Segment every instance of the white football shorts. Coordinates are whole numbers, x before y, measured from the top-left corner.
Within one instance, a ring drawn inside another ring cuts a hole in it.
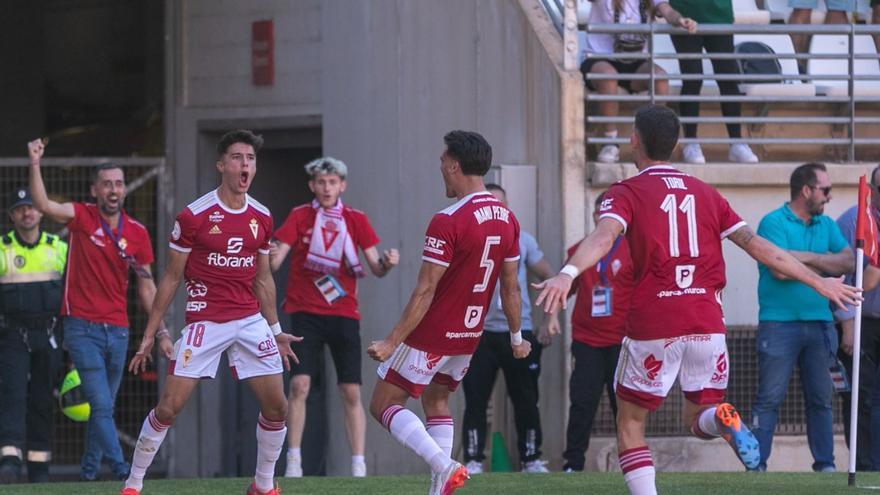
[[[447,386],[450,391],[455,391],[467,372],[472,355],[463,355],[447,356],[419,350],[404,344],[400,344],[388,359],[380,364],[377,371],[380,378],[407,391],[412,398],[418,398],[428,384],[433,383]]]

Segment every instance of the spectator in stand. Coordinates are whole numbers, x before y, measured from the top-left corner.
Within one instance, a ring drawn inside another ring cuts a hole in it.
[[[114,477],[121,480],[128,477],[130,466],[124,459],[114,420],[114,405],[124,369],[129,337],[129,323],[127,311],[127,295],[131,271],[136,275],[138,300],[144,312],[149,312],[157,290],[151,274],[151,265],[154,259],[152,244],[146,228],[123,211],[126,187],[123,169],[110,163],[96,167],[91,192],[97,203],[64,202],[59,204],[48,197],[41,174],[40,163],[46,145],[39,139],[28,143],[30,162],[30,190],[35,207],[52,220],[66,225],[69,232],[69,253],[66,277],[61,305],[65,345],[78,371],[90,410],[80,476],[83,481],[98,480],[102,458],[107,460]],[[173,346],[167,327],[162,322],[156,335],[163,354],[170,358]]]
[[[875,371],[880,363],[880,290],[875,290],[880,270],[869,263],[866,256],[863,280],[864,298],[862,305],[858,419],[857,469],[862,471],[875,469],[871,456],[873,442],[871,416],[873,390],[879,383],[875,383]],[[855,307],[848,307],[847,311],[837,310],[834,314],[840,325],[840,348],[838,355],[845,367],[849,378],[852,379],[852,359],[855,316]],[[854,251],[856,249],[855,236],[857,213],[857,204],[842,214],[836,223]],[[877,187],[880,182],[880,166],[872,171],[870,182],[872,193],[872,206],[870,210],[875,219],[880,221],[880,194]],[[850,427],[851,393],[843,393],[842,397],[845,434],[848,446],[850,443]],[[854,286],[854,276],[848,275],[845,282]]]
[[[641,33],[601,34],[590,33],[587,37],[586,50],[588,54],[608,55],[607,58],[586,58],[579,69],[584,74],[601,74],[605,75],[626,74],[648,74],[653,70],[656,75],[665,73],[660,67],[651,64],[649,60],[628,58],[624,59],[615,58],[615,53],[647,53],[647,34]],[[696,29],[696,22],[679,14],[664,0],[593,0],[593,5],[587,24],[645,24],[650,22],[655,14],[666,19],[669,24],[683,28],[693,33]],[[617,95],[619,85],[630,93],[648,91],[649,83],[644,80],[625,80],[619,81],[614,79],[594,80],[587,79],[586,84],[588,89],[603,95]],[[619,146],[615,144],[607,144],[602,147],[596,159],[601,162],[610,163],[619,162]],[[603,101],[598,104],[600,115],[604,117],[617,117],[619,112],[619,103],[612,101]],[[654,92],[659,95],[669,94],[668,80],[656,79],[654,85]],[[606,123],[602,132],[605,138],[616,138],[618,134],[617,125],[613,123]]]
[[[701,24],[733,24],[734,20],[732,0],[670,0],[670,5],[682,15],[693,19]],[[716,35],[688,34],[690,35],[672,35],[671,39],[678,53],[702,53],[703,49],[708,53],[734,53],[733,34]],[[758,163],[758,158],[746,143],[736,143],[729,146],[728,161],[742,163]],[[699,144],[692,143],[683,145],[682,152],[684,161],[688,163],[702,164],[706,161]],[[715,74],[739,74],[740,70],[737,61],[732,59],[711,59]],[[681,59],[679,63],[681,74],[702,74],[702,59]],[[700,112],[700,102],[683,101],[679,103],[681,118],[698,117]],[[699,95],[702,87],[702,79],[683,80],[681,96],[692,96]],[[731,80],[717,80],[722,96],[740,96],[739,82]],[[721,110],[724,117],[737,118],[741,116],[741,103],[726,101],[721,103]],[[742,139],[741,124],[729,122],[726,126],[729,137],[735,139]],[[683,123],[685,138],[692,139],[697,137],[697,124],[693,123]]]
[[[625,331],[626,317],[635,280],[635,276],[627,242],[624,236],[619,236],[611,249],[596,266],[581,273],[573,283],[572,294],[578,294],[572,316],[572,336],[571,353],[574,361],[569,386],[570,404],[567,429],[563,471],[568,472],[583,471],[593,423],[603,392],[605,388],[614,415],[617,416],[614,375]],[[605,196],[603,192],[596,199],[593,212],[594,225],[598,225],[600,208]],[[570,257],[576,251],[578,243],[567,250]]]
[[[825,0],[827,11],[824,21],[825,24],[849,24],[848,13],[855,11],[855,0]],[[788,5],[793,8],[788,21],[789,24],[810,24],[811,20],[812,10],[816,9],[818,5],[818,0],[789,0]],[[796,53],[806,53],[809,51],[810,35],[793,35],[791,37]],[[802,74],[806,74],[806,59],[798,61],[799,69]]]
[[[872,18],[871,23],[875,25],[880,24],[880,0],[871,0]],[[875,45],[875,49],[880,53],[880,34],[873,35]]]
[[[379,240],[365,213],[343,204],[341,197],[347,186],[347,166],[341,161],[327,156],[308,163],[305,169],[310,178],[309,187],[316,197],[312,202],[294,208],[276,234],[276,242],[270,253],[272,271],[277,271],[289,253],[293,252],[283,309],[291,315],[291,328],[305,339],[292,347],[301,361],[291,367],[288,426],[287,478],[303,476],[301,448],[306,412],[306,402],[313,377],[317,372],[318,355],[323,353],[325,344],[330,349],[336,369],[338,384],[344,409],[346,430],[352,453],[352,475],[358,477],[366,476],[365,451],[365,414],[361,399],[361,347],[357,293],[357,279],[365,276],[365,271],[359,260],[358,249],[362,250],[370,270],[376,277],[385,277],[399,262],[399,252],[395,249],[386,250],[380,255],[376,247]]]
[[[556,316],[546,315],[536,334],[532,330],[531,305],[527,281],[527,272],[531,272],[542,280],[555,274],[533,236],[521,229],[519,240],[520,262],[518,268],[518,281],[522,290],[521,329],[523,338],[531,343],[532,350],[528,357],[519,360],[514,356],[509,340],[510,329],[501,306],[500,281],[496,288],[484,321],[484,332],[463,381],[465,400],[462,447],[467,470],[471,475],[482,473],[487,431],[486,412],[499,367],[504,375],[508,394],[513,404],[518,440],[517,444],[523,473],[547,473],[546,461],[541,460],[542,433],[538,405],[538,383],[542,345],[548,345],[552,336],[559,333],[559,324]],[[485,188],[507,207],[506,190],[495,184],[486,184]]]
[[[835,470],[833,444],[832,384],[829,367],[835,364],[838,343],[828,299],[805,284],[791,279],[763,264],[759,264],[759,325],[756,339],[759,370],[757,397],[752,408],[752,430],[759,442],[761,458],[757,470],[766,470],[779,409],[795,365],[799,366],[805,401],[808,443],[815,462],[811,465],[814,471],[831,472]],[[824,207],[831,199],[831,181],[824,164],[808,163],[795,168],[790,179],[791,201],[766,215],[759,225],[758,234],[793,256],[802,263],[821,275],[835,277],[852,272],[854,268],[854,255],[836,223],[828,216],[823,215]]]

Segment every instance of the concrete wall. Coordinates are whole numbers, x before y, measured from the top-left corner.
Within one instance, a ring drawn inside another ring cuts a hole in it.
[[[239,126],[267,131],[322,126],[323,150],[348,162],[351,182],[345,201],[369,213],[385,247],[398,247],[402,253],[402,265],[385,279],[367,278],[360,288],[363,344],[386,335],[397,319],[415,283],[425,226],[433,213],[447,205],[438,169],[444,133],[455,128],[472,129],[483,133],[494,147],[496,163],[538,166],[538,238],[552,266],[561,265],[564,225],[572,220],[583,230],[583,153],[563,157],[563,139],[582,142],[582,126],[570,124],[582,119],[581,90],[576,78],[559,72],[553,62],[561,59],[561,45],[536,0],[477,2],[470,0],[379,0],[358,3],[345,0],[249,1],[167,0],[167,155],[175,175],[174,205],[168,205],[169,213],[178,210],[214,183],[210,138],[215,132]],[[232,385],[220,380],[202,383],[172,432],[169,470],[173,476],[214,476],[224,470],[221,439],[224,392]],[[545,353],[542,398],[547,452],[552,459],[560,457],[564,420],[564,347],[558,343]],[[368,420],[368,469],[374,473],[423,473],[426,467],[372,421]],[[250,22],[265,19],[275,20],[276,85],[257,88],[250,83]],[[329,474],[349,474],[349,455],[338,398],[330,391]],[[368,403],[375,380],[375,364],[364,359],[364,402]],[[576,205],[572,215],[563,214],[560,187],[570,188]],[[460,418],[462,400],[460,392],[452,399],[456,417]],[[575,184],[565,184],[559,171],[579,178]],[[176,302],[174,322],[182,323],[181,301]]]

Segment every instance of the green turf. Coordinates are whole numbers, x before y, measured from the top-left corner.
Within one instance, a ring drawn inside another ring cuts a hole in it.
[[[671,473],[659,475],[659,490],[661,494],[704,495],[819,495],[871,493],[875,490],[847,488],[847,474],[779,473],[748,474],[744,473]],[[627,494],[621,475],[616,473],[552,474],[487,474],[476,476],[455,494],[552,495],[563,494],[582,495]],[[284,494],[383,495],[423,494],[427,492],[428,476],[377,476],[359,480],[348,478],[309,478],[280,481]],[[249,479],[210,479],[206,480],[148,480],[143,495],[178,495],[245,494]],[[121,482],[100,482],[96,483],[57,483],[42,485],[21,485],[0,487],[0,495],[114,495],[119,493]],[[880,474],[867,473],[859,475],[859,485],[871,485],[880,487]]]

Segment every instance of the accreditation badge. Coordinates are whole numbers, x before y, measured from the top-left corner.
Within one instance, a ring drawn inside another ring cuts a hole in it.
[[[346,292],[336,278],[332,275],[328,274],[313,281],[313,283],[327,302],[328,304],[332,304],[336,301],[346,296]]]
[[[612,287],[593,287],[592,294],[592,309],[591,313],[592,317],[606,317],[612,315]]]

